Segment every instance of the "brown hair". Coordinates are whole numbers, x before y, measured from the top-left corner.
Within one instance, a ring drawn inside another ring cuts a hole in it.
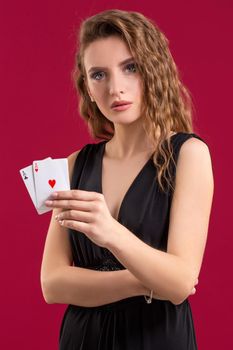
[[[170,52],[168,47],[169,41],[154,22],[138,12],[131,12],[114,9],[104,11],[86,19],[81,24],[79,34],[79,41],[77,45],[76,61],[74,69],[72,73],[75,85],[80,96],[79,107],[79,111],[81,116],[87,123],[89,131],[92,137],[100,139],[110,140],[114,134],[114,124],[103,115],[96,104],[91,102],[84,81],[86,75],[83,60],[84,52],[89,44],[98,39],[116,35],[126,42],[136,62],[138,71],[141,75],[143,83],[142,109],[141,111],[143,126],[146,133],[149,138],[154,149],[153,158],[153,163],[157,169],[156,178],[162,191],[165,191],[165,182],[174,190],[173,180],[170,165],[171,158],[175,167],[169,135],[171,131],[178,132],[193,132],[192,117],[193,106],[190,93],[181,81],[177,67]]]

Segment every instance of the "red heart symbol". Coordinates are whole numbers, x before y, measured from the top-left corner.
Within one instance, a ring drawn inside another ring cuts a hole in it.
[[[51,178],[48,182],[51,187],[53,188],[55,186],[56,182],[56,180],[55,179],[51,180]]]

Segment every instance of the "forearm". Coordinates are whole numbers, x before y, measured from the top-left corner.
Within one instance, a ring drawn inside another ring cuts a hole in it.
[[[116,231],[116,240],[109,242],[107,247],[112,253],[121,263],[126,268],[145,286],[149,289],[153,289],[156,294],[163,296],[164,299],[169,300],[175,304],[179,303],[187,297],[190,293],[192,280],[195,280],[184,261],[177,256],[156,249],[143,242],[125,227],[123,225],[117,224]]]
[[[72,266],[66,266],[58,269],[48,283],[43,286],[45,298],[48,303],[53,303],[70,304],[80,306],[91,307],[98,306],[114,302],[126,298],[144,294],[146,290],[136,278],[128,270],[108,271],[98,271]]]

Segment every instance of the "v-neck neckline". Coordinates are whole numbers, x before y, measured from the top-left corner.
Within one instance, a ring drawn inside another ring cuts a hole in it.
[[[150,157],[142,167],[135,177],[126,191],[121,201],[119,208],[118,214],[116,218],[117,221],[119,222],[122,209],[123,206],[130,191],[131,191],[135,184],[137,182],[144,170],[150,162],[151,160],[152,162],[152,154]],[[108,141],[103,141],[102,146],[100,158],[100,190],[103,195],[103,184],[102,180],[103,176],[103,158],[105,151],[105,146]]]
[[[121,215],[122,209],[130,192],[131,192],[135,185],[138,181],[147,167],[153,159],[152,160],[153,153],[150,157],[142,167],[135,177],[126,191],[121,201],[119,208],[118,214],[115,220],[119,222]],[[104,140],[102,143],[101,147],[100,160],[100,168],[99,181],[100,193],[104,194],[103,193],[103,180],[102,182],[103,174],[103,159],[105,151],[105,148],[106,144],[108,141]],[[178,134],[179,133],[176,133],[169,137],[172,139],[173,137],[174,136]]]

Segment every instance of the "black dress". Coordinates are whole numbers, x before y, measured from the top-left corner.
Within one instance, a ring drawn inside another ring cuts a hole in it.
[[[59,345],[59,350],[195,350],[197,346],[191,309],[188,299],[179,305],[175,305],[169,301],[153,299],[151,304],[147,304],[143,296],[137,296],[128,298],[102,306],[94,307],[87,307],[68,305],[63,317],[60,330]],[[170,206],[172,197],[170,191],[162,193],[154,179],[156,170],[151,157],[144,165],[129,188],[123,199],[119,212],[118,221],[145,242],[157,249],[166,251],[168,234]],[[102,160],[107,140],[94,144],[86,144],[79,153],[75,163],[71,188],[93,191],[102,193]],[[95,244],[82,233],[69,229],[69,236],[75,266],[103,271],[125,269],[110,251]],[[180,147],[186,140],[192,137],[198,138],[204,142],[200,137],[193,133],[180,132],[171,136],[174,158],[177,163]],[[175,177],[175,168],[173,164],[173,174]]]

